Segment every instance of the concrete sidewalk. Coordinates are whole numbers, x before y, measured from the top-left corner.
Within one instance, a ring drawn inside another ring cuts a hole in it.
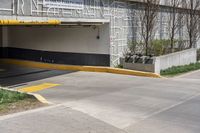
[[[193,79],[200,80],[200,70],[196,70],[196,71],[189,72],[185,74],[181,75],[177,77],[174,78],[182,79],[186,79],[190,80]]]
[[[78,111],[73,110],[62,105],[58,105],[60,106],[46,107],[48,108],[38,109],[33,111],[29,111],[24,113],[20,113],[13,115],[4,117],[0,117],[0,132],[3,133],[125,133],[125,132],[110,125]]]
[[[67,133],[92,132],[90,133],[103,132],[111,132],[115,133],[119,132],[134,133],[132,132],[141,133],[147,133],[151,132],[156,133],[166,133],[170,132],[175,133],[199,133],[200,129],[199,122],[200,124],[200,83],[198,79],[193,80],[181,79],[159,79],[138,77],[112,74],[80,72],[76,72],[67,74],[60,75],[28,83],[25,87],[48,83],[60,84],[61,85],[52,88],[41,90],[37,92],[56,105],[51,108],[34,112],[29,112],[18,116],[1,119],[0,124],[0,129],[6,133],[8,132],[31,133],[35,132],[40,133],[52,132]]]

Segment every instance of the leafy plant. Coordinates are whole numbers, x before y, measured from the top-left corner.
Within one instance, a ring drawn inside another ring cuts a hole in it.
[[[148,52],[149,54],[147,55],[159,56],[169,54],[173,52],[175,52],[187,49],[189,46],[184,44],[187,42],[180,40],[177,39],[173,41],[174,47],[172,51],[171,48],[171,43],[170,39],[154,39],[156,40],[152,40],[150,44],[151,44],[151,47],[149,47]],[[134,55],[139,54],[144,55],[145,53],[145,44],[143,42],[135,41],[129,41],[127,47],[127,48],[124,53],[124,56],[126,60],[126,62],[132,62],[131,57]],[[199,51],[199,56],[200,56],[200,53]]]
[[[132,55],[135,54],[139,53],[143,53],[144,47],[144,43],[135,41],[129,41],[127,46],[128,46],[127,52],[125,53],[131,53]]]
[[[170,47],[169,48],[170,44],[170,40],[153,40],[151,43],[151,54],[155,55],[156,56],[164,55],[164,54],[168,53],[169,50],[168,50]]]
[[[161,75],[166,76],[174,76],[175,75],[184,73],[200,69],[200,63],[193,63],[189,65],[187,65],[174,67],[168,68],[170,69],[163,70],[161,71]]]
[[[119,65],[115,66],[115,68],[123,68],[123,65],[121,64],[117,64]]]
[[[0,104],[3,104],[16,102],[20,100],[23,100],[29,97],[27,96],[29,95],[22,93],[9,91],[7,90],[0,89]]]

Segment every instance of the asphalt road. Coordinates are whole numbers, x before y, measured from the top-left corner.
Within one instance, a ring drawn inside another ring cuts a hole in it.
[[[169,79],[158,79],[139,77],[101,73],[75,72],[62,73],[60,70],[60,74],[52,75],[46,78],[41,78],[37,80],[31,80],[23,86],[32,86],[44,83],[50,83],[59,84],[61,85],[51,88],[42,90],[37,93],[45,97],[46,99],[55,104],[49,107],[3,117],[0,117],[0,132],[3,133],[56,133],[54,132],[63,133],[132,133],[199,133],[200,129],[200,78],[192,75],[199,75],[200,71],[177,78]],[[19,77],[14,77],[13,80],[17,78],[18,81],[25,79],[27,75],[24,75]]]

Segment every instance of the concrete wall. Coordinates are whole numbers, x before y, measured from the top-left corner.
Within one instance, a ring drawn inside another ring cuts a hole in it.
[[[195,63],[197,62],[197,50],[195,49],[188,49],[190,50],[186,50],[179,52],[178,52],[171,54],[158,57],[156,59],[157,68],[155,69],[164,70],[173,66],[188,65],[186,64]]]
[[[197,43],[196,46],[197,44],[197,49],[200,49],[200,40],[199,39]]]
[[[61,26],[63,27],[9,27],[9,42],[8,47],[20,48],[37,50],[50,51],[63,52],[82,53],[103,54],[108,54],[110,53],[109,48],[109,29],[108,25],[101,25],[103,26],[93,27],[82,27],[72,28]],[[97,39],[98,33],[100,37],[100,39]]]
[[[3,52],[2,45],[3,47],[2,42],[3,44],[2,35],[3,37],[2,32],[2,27],[0,25],[0,59],[3,55]]]
[[[2,46],[3,41],[2,38],[3,38],[2,31],[2,27],[0,25],[0,49]]]
[[[18,59],[36,61],[51,63],[63,64],[78,65],[104,66],[110,66],[110,42],[109,27],[108,23],[103,25],[93,26],[50,26],[21,26],[3,27],[3,50],[6,52],[3,52],[3,57],[6,58]]]
[[[121,58],[120,62],[123,67],[127,69],[136,70],[140,71],[151,72],[155,73],[160,74],[160,71],[163,70],[167,69],[174,66],[178,66],[187,65],[192,63],[196,63],[197,61],[197,50],[193,48],[191,49],[186,50],[179,52],[177,52],[175,53],[162,56],[156,57],[152,60],[154,60],[152,64],[144,64],[144,60],[143,63],[131,63],[125,62],[125,59],[123,58]]]
[[[109,38],[110,50],[109,52],[111,56],[111,65],[113,66],[117,65],[119,61],[119,57],[122,55],[123,51],[127,46],[128,40],[132,38],[132,29],[130,23],[132,23],[133,18],[131,16],[133,9],[132,4],[127,1],[121,0],[109,1],[111,0],[84,0],[84,8],[79,10],[75,9],[70,9],[48,8],[41,4],[44,0],[18,0],[20,1],[15,0],[15,3],[12,3],[12,0],[2,0],[0,2],[0,19],[8,19],[29,20],[38,21],[50,19],[57,19],[63,22],[67,22],[73,18],[76,22],[89,21],[93,22],[93,21],[108,22],[110,21],[110,28],[109,26],[110,33]],[[1,8],[5,8],[10,11],[4,12]],[[89,50],[89,52],[93,52],[93,50]]]
[[[14,12],[13,4],[14,5],[16,6],[17,8],[16,2],[15,0],[15,5],[13,2],[13,0],[1,0],[0,3],[0,9],[2,9],[0,13],[0,15],[12,15]]]
[[[142,39],[140,33],[141,31],[139,23],[139,18],[137,14],[140,14],[140,10],[142,9],[142,4],[137,3],[124,0],[84,0],[83,9],[72,9],[48,8],[43,5],[43,0],[0,0],[0,19],[15,19],[20,20],[45,21],[49,19],[57,19],[63,22],[70,22],[71,19],[75,22],[83,22],[88,21],[92,22],[96,21],[105,22],[110,22],[110,37],[109,35],[110,41],[110,47],[111,65],[116,66],[119,62],[119,58],[123,56],[124,51],[127,47],[128,42],[133,40]],[[167,29],[168,22],[166,20],[166,15],[169,8],[165,6],[162,6],[160,14],[158,18],[159,19],[157,25],[155,29],[157,39],[163,39],[168,36]],[[180,38],[177,39],[183,38],[187,42],[188,38],[185,34],[185,28],[181,28],[181,31],[176,33],[179,34],[180,32],[180,36],[175,36]],[[165,0],[161,0],[161,4],[168,4],[169,2]],[[92,52],[94,51],[89,49],[85,50],[84,48],[83,52],[86,51]],[[77,50],[71,49],[75,52]],[[50,48],[54,50],[54,47]],[[140,1],[142,0],[135,0]]]
[[[8,33],[8,27],[7,26],[3,26],[2,29],[2,47],[8,47],[9,39],[9,34],[8,36],[9,31]]]

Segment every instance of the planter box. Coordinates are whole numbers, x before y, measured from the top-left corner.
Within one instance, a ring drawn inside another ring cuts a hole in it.
[[[156,57],[153,58],[153,60],[152,64],[138,63],[131,63],[125,62],[125,59],[123,58],[120,59],[120,63],[122,64],[125,69],[137,70],[140,71],[151,72],[159,74],[161,70],[164,70],[173,66],[177,66],[186,65],[197,62],[197,50],[193,48],[191,49],[190,49],[174,53],[162,56]]]
[[[120,61],[123,66],[123,68],[133,70],[143,71],[147,72],[151,72],[156,73],[155,70],[155,63],[151,64],[137,63],[129,63],[125,62],[125,59],[123,58],[121,58]]]

